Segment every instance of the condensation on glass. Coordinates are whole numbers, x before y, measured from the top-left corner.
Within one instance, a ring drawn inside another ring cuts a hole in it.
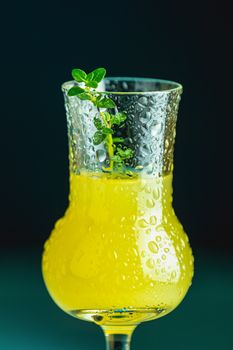
[[[98,89],[108,95],[116,104],[115,112],[124,112],[127,116],[124,126],[118,130],[117,136],[122,137],[126,140],[127,144],[135,153],[129,162],[129,170],[137,172],[143,176],[159,176],[168,174],[172,171],[173,163],[173,156],[176,128],[177,115],[182,87],[180,84],[164,80],[137,78],[106,78],[100,85]],[[77,174],[83,171],[97,172],[102,170],[108,158],[107,152],[103,144],[96,146],[93,145],[93,136],[96,131],[93,121],[94,117],[99,117],[100,111],[89,101],[83,101],[76,97],[69,97],[67,94],[68,90],[77,83],[73,81],[63,83],[62,88],[64,94],[68,128],[69,146],[70,168],[73,173]]]

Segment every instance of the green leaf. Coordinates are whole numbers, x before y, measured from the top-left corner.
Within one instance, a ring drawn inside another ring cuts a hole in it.
[[[133,150],[129,148],[124,149],[124,150],[120,148],[118,148],[117,151],[117,155],[119,155],[123,160],[132,158],[133,154]]]
[[[96,117],[94,117],[94,124],[97,129],[100,130],[103,128],[102,123],[100,119]]]
[[[98,83],[104,78],[106,74],[106,70],[103,68],[98,68],[96,69],[92,72],[94,76],[92,80],[96,81]]]
[[[86,86],[94,88],[97,88],[98,84],[98,83],[94,81],[90,81],[86,83]]]
[[[86,78],[87,78],[87,74],[84,71],[80,69],[73,69],[72,72],[72,77],[78,82],[85,82]]]
[[[115,115],[115,116],[123,122],[124,121],[127,119],[127,115],[125,113],[119,112]]]
[[[111,114],[105,111],[106,112],[100,112],[101,115],[103,119],[107,122],[109,122],[111,120],[112,116]]]
[[[96,106],[103,98],[103,96],[102,95],[98,95],[96,98]]]
[[[114,125],[119,125],[127,119],[127,117],[125,113],[117,113],[116,115],[112,116],[112,117],[111,121],[113,125],[116,124]]]
[[[111,160],[115,162],[116,163],[122,163],[122,160],[120,156],[119,155],[115,155],[111,157]]]
[[[92,100],[92,95],[88,93],[84,92],[80,94],[77,96],[77,97],[82,100]]]
[[[75,96],[83,93],[84,91],[85,90],[78,86],[73,86],[70,90],[69,88],[68,95],[69,96]]]
[[[116,106],[114,101],[109,98],[105,97],[101,98],[103,99],[98,99],[97,97],[96,105],[97,107],[102,108],[114,108]]]
[[[93,80],[94,76],[93,72],[92,72],[88,74],[86,78],[87,81],[89,82]]]
[[[116,137],[114,138],[113,139],[113,143],[123,143],[124,142],[124,138],[120,137]]]
[[[99,94],[96,98],[96,99],[98,102],[102,100],[104,97],[103,95]]]
[[[103,142],[106,137],[106,135],[102,133],[103,132],[98,130],[94,135],[93,139],[93,143],[94,145],[98,145]]]
[[[102,132],[106,135],[114,133],[112,132],[114,131],[110,128],[104,127],[102,130]]]
[[[135,176],[134,175],[132,171],[128,170],[126,170],[125,174],[131,177]]]

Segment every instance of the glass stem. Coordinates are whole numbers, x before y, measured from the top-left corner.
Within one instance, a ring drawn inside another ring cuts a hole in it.
[[[125,332],[124,333],[124,329],[122,333],[115,332],[117,333],[111,332],[113,331],[110,332],[106,329],[104,329],[105,336],[106,342],[106,350],[130,350],[130,344],[132,333],[135,328],[135,326],[132,327],[127,327],[127,331]]]
[[[109,350],[130,350],[130,336],[126,334],[109,334],[111,335],[106,335],[106,345],[107,345],[106,349]]]

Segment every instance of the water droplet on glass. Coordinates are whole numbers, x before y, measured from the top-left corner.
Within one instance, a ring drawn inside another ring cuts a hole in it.
[[[189,265],[191,265],[192,266],[194,261],[193,256],[189,261]]]
[[[158,188],[157,188],[153,190],[153,196],[155,200],[158,200],[160,196],[160,192]]]
[[[171,273],[171,276],[174,280],[176,277],[176,271],[174,271]]]
[[[185,241],[181,238],[180,240],[182,248],[186,247],[185,246]]]
[[[145,219],[141,219],[138,221],[138,225],[142,228],[144,228],[148,226],[148,224]]]
[[[151,194],[151,187],[148,185],[146,185],[145,188],[145,192],[149,194],[150,192]]]
[[[186,265],[184,264],[183,263],[182,268],[185,272],[186,270]]]
[[[146,166],[146,172],[148,175],[152,174],[154,170],[154,166],[153,163],[150,163],[150,164]]]
[[[156,253],[154,254],[158,253],[158,249],[159,249],[157,244],[153,241],[151,241],[148,243],[148,247],[152,253]]]
[[[167,138],[165,141],[165,148],[166,150],[169,146],[169,142]]]
[[[148,122],[148,121],[145,117],[141,117],[140,119],[139,117],[140,122],[144,125],[144,128],[146,128],[146,126]],[[143,131],[143,127],[141,130]]]
[[[170,252],[169,251],[169,248],[165,248],[164,251],[166,253]]]
[[[157,242],[160,242],[161,240],[161,236],[156,236],[156,238],[155,238]]]
[[[152,225],[156,225],[157,221],[157,220],[156,216],[151,216],[150,219],[150,224]]]
[[[166,260],[166,255],[164,253],[162,256],[162,260]]]
[[[140,170],[144,169],[143,168],[143,166],[141,165],[137,165],[135,168],[135,169]]]
[[[155,203],[153,199],[148,199],[146,202],[147,207],[150,208],[154,207]]]
[[[134,222],[136,221],[136,216],[134,215],[133,214],[130,218],[131,221]]]
[[[147,233],[145,234],[150,234],[151,233],[151,229],[147,229],[145,232]]]
[[[122,88],[126,91],[128,91],[128,84],[125,82],[122,83]]]
[[[134,255],[137,256],[138,256],[138,252],[136,248],[133,248]]]
[[[147,260],[146,263],[147,267],[150,267],[148,268],[153,269],[155,265],[154,259],[151,258]]]
[[[162,231],[163,231],[163,226],[162,225],[158,225],[156,228],[156,230],[157,232]]]
[[[146,256],[146,252],[144,250],[141,252],[141,256],[144,257]]]
[[[103,150],[97,150],[96,152],[96,156],[99,162],[104,162],[104,161],[106,158],[106,152]]]
[[[146,97],[144,96],[142,97],[140,97],[138,101],[141,105],[147,106],[148,102]]]
[[[129,137],[128,140],[128,142],[132,144],[133,143],[133,139]]]
[[[151,135],[155,137],[156,136],[160,134],[162,129],[162,123],[159,123],[155,124],[155,125],[151,127]]]

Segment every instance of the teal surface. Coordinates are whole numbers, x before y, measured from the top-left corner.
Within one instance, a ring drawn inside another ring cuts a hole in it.
[[[77,320],[62,312],[51,300],[44,286],[40,269],[40,257],[38,253],[30,252],[1,253],[0,276],[0,350],[83,350],[90,349],[105,350],[104,337],[99,327],[93,324]],[[215,256],[208,256],[196,257],[196,267],[195,276],[192,287],[185,299],[179,307],[169,315],[155,321],[144,323],[137,328],[132,338],[132,350],[162,349],[197,350],[233,350],[233,324],[232,320],[233,306],[233,264],[228,257]]]

